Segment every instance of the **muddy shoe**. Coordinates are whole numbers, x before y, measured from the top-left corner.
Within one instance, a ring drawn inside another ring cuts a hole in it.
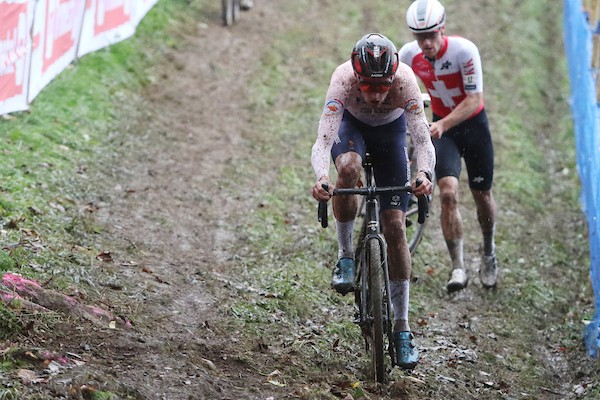
[[[338,292],[344,295],[354,290],[355,268],[355,264],[353,259],[349,258],[340,258],[337,263],[333,271],[332,284],[331,282],[332,287]]]
[[[466,288],[468,283],[468,279],[467,274],[465,270],[460,268],[455,268],[452,272],[450,279],[447,284],[447,289],[448,293],[452,293]]]
[[[480,280],[484,288],[488,289],[496,286],[497,280],[499,274],[499,270],[497,260],[495,255],[487,256],[483,255],[482,258],[482,264],[479,273]]]
[[[396,364],[403,369],[414,369],[419,361],[419,353],[414,342],[414,337],[410,331],[394,332],[394,342],[396,350],[396,355],[397,359]]]

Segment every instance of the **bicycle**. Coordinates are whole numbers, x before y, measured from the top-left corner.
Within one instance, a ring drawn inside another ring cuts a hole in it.
[[[383,383],[387,375],[386,359],[384,355],[387,337],[387,348],[391,362],[391,367],[395,367],[396,361],[393,332],[392,306],[390,296],[389,275],[387,257],[387,245],[381,229],[380,220],[378,195],[384,193],[411,192],[411,186],[401,186],[377,187],[374,181],[371,157],[368,153],[363,161],[363,168],[365,175],[365,187],[358,188],[333,189],[333,195],[362,195],[364,199],[365,211],[362,225],[355,252],[356,270],[354,287],[355,301],[355,321],[359,326],[365,341],[366,351],[371,353],[371,370],[373,378],[378,382]],[[428,215],[428,197],[419,197],[418,202],[418,223],[423,225]],[[328,226],[327,211],[328,202],[320,201],[318,209],[318,219],[324,229]]]
[[[222,14],[223,24],[226,26],[230,26],[237,21],[240,17],[240,10],[246,11],[253,8],[254,4],[253,0],[222,0]]]
[[[222,0],[222,14],[223,24],[226,26],[230,26],[239,19],[240,9],[240,0]]]

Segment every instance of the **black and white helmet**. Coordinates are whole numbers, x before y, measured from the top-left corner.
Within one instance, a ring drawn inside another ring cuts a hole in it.
[[[406,16],[407,25],[413,33],[422,33],[440,31],[445,25],[445,10],[441,3],[437,0],[415,0],[409,7]]]

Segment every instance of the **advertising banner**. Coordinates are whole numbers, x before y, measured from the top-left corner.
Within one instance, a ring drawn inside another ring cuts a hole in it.
[[[77,58],[123,40],[133,35],[138,24],[158,0],[0,0],[0,115],[28,109],[29,103],[59,74]]]
[[[77,55],[79,57],[123,40],[134,34],[136,25],[134,11],[137,0],[87,0],[86,3],[79,47]]]
[[[134,21],[136,27],[143,18],[149,11],[158,1],[159,0],[138,0],[136,3]]]
[[[47,84],[61,72],[75,59],[81,31],[85,3],[81,0],[38,0],[35,12],[33,27],[33,46],[31,60],[28,101],[31,102]]]
[[[27,0],[0,1],[0,114],[28,109],[27,97],[31,43],[30,33],[33,20],[35,2]]]

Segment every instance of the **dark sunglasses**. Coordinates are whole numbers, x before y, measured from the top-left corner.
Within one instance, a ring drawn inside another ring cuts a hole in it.
[[[440,31],[433,31],[433,32],[413,33],[414,37],[419,41],[426,40],[431,40],[435,39]]]

